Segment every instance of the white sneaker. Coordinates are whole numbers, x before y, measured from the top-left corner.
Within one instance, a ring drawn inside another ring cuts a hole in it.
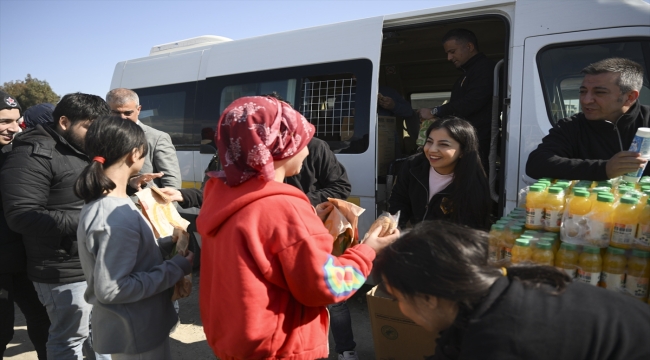
[[[355,351],[346,351],[341,354],[338,355],[338,360],[359,360],[359,358],[357,356]]]

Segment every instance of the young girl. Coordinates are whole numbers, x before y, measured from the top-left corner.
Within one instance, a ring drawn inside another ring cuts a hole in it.
[[[447,117],[435,121],[426,131],[427,138],[422,153],[409,158],[400,171],[389,201],[389,211],[393,214],[400,210],[400,227],[404,227],[409,220],[413,225],[423,220],[442,219],[480,229],[488,229],[490,222],[490,210],[491,202],[487,179],[478,154],[478,142],[476,133],[471,123],[456,117]]]
[[[343,301],[351,296],[362,286],[371,270],[375,253],[395,239],[397,234],[378,239],[376,231],[362,244],[349,248],[339,258],[331,255],[334,240],[316,214],[306,195],[296,187],[283,183],[285,177],[298,174],[309,151],[306,145],[314,135],[314,128],[297,110],[273,97],[241,97],[226,108],[218,123],[217,144],[223,171],[208,173],[211,177],[206,184],[203,204],[196,225],[202,237],[202,265],[200,283],[200,308],[207,342],[221,360],[246,359],[276,359],[308,360],[328,357],[328,317],[326,305]]]
[[[174,284],[191,271],[192,254],[188,253],[186,257],[178,255],[167,261],[163,260],[163,252],[169,253],[173,240],[169,237],[156,240],[149,224],[126,194],[128,179],[140,171],[147,151],[147,142],[143,131],[137,124],[119,117],[107,116],[95,120],[88,130],[85,140],[86,153],[93,162],[82,172],[75,185],[75,193],[86,202],[81,211],[77,235],[79,243],[79,255],[88,287],[85,294],[86,300],[93,305],[93,346],[96,353],[111,354],[114,360],[127,359],[170,359],[169,340],[170,329],[177,323],[177,316],[171,300]]]
[[[434,359],[527,359],[570,360],[603,359],[650,359],[650,346],[646,337],[650,332],[650,307],[637,299],[582,283],[573,282],[563,273],[552,267],[540,266],[518,266],[499,268],[487,265],[488,238],[486,233],[444,221],[426,221],[419,224],[378,255],[375,271],[381,276],[388,291],[396,298],[402,313],[426,329],[439,334]]]

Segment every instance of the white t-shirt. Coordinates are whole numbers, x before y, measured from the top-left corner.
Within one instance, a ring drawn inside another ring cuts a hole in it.
[[[430,201],[433,196],[439,192],[443,190],[452,182],[453,178],[453,173],[446,175],[442,175],[437,172],[432,166],[429,173],[429,197],[428,201]]]

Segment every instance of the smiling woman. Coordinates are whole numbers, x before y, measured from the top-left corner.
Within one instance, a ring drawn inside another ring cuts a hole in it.
[[[487,179],[478,154],[478,142],[475,130],[468,122],[456,117],[447,117],[435,121],[426,131],[427,139],[422,152],[410,158],[402,168],[398,176],[389,201],[389,209],[392,214],[401,210],[400,227],[406,226],[409,221],[413,225],[423,220],[444,219],[479,229],[487,229],[490,223],[490,200]]]

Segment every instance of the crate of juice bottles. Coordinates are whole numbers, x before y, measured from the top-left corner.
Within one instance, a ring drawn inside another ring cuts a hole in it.
[[[563,271],[572,279],[626,294],[648,302],[648,285],[650,281],[650,207],[647,202],[650,191],[650,178],[642,178],[638,184],[624,182],[619,179],[601,182],[594,182],[542,179],[527,189],[523,206],[515,209],[494,224],[490,232],[489,260],[497,266],[529,263],[554,266]]]

